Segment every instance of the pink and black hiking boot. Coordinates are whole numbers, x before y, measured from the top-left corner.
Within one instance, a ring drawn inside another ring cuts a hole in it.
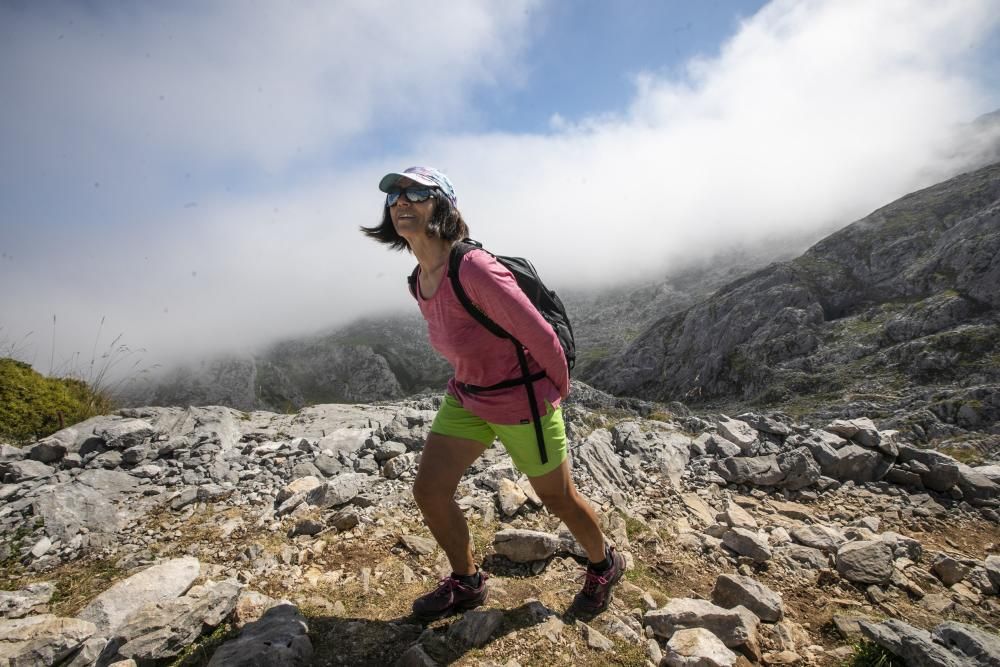
[[[435,590],[416,599],[412,606],[413,615],[423,621],[431,621],[457,613],[475,608],[487,602],[488,598],[487,573],[479,571],[480,580],[478,588],[463,583],[461,579],[453,574],[441,580]]]
[[[613,546],[608,548],[607,553],[608,567],[602,571],[596,571],[591,564],[586,570],[583,588],[575,597],[571,609],[573,613],[581,617],[592,617],[606,610],[611,600],[613,587],[618,583],[625,571],[626,565],[624,557]]]

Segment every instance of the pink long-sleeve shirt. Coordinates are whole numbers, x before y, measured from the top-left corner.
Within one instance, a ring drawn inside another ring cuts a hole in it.
[[[499,338],[468,314],[453,290],[450,277],[446,274],[434,295],[426,300],[420,293],[418,280],[416,284],[419,308],[428,325],[430,343],[455,369],[447,389],[467,410],[486,421],[501,424],[529,423],[532,414],[524,385],[488,392],[470,393],[462,390],[461,385],[490,386],[522,375],[514,346],[509,339]],[[569,391],[569,373],[562,348],[555,333],[519,287],[512,273],[487,252],[477,249],[462,256],[460,271],[461,283],[471,301],[491,319],[516,338],[525,347],[530,374],[543,370],[547,376],[533,383],[540,416],[547,413],[546,401],[555,408]]]

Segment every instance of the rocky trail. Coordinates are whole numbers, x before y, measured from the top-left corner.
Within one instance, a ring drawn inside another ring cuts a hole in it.
[[[485,607],[424,626],[408,616],[410,603],[449,571],[446,561],[421,522],[410,492],[423,441],[440,399],[422,396],[395,403],[315,406],[287,415],[220,408],[135,408],[82,422],[22,449],[0,444],[0,665],[633,665],[844,665],[864,640],[880,645],[910,665],[1000,665],[1000,465],[969,466],[864,417],[803,425],[782,414],[692,415],[680,406],[621,406],[611,397],[576,383],[565,413],[577,485],[598,509],[605,532],[627,557],[629,568],[608,611],[593,619],[574,618],[566,611],[581,584],[582,552],[560,522],[543,508],[498,445],[478,461],[459,485],[458,502],[468,515],[477,553],[491,577],[491,599]]]

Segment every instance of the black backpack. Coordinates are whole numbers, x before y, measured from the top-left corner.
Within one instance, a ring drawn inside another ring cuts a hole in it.
[[[474,305],[462,286],[459,277],[462,256],[477,248],[486,251],[479,242],[467,238],[453,246],[449,260],[449,274],[453,290],[468,313],[496,336],[511,340],[517,353],[522,372],[522,377],[508,380],[486,387],[462,384],[462,388],[471,393],[476,393],[524,385],[528,395],[542,463],[548,462],[533,384],[546,376],[544,372],[529,374],[523,346],[509,333]],[[489,253],[512,273],[521,289],[543,317],[553,327],[564,353],[568,369],[572,370],[575,364],[576,354],[573,331],[564,305],[556,293],[545,286],[530,261],[524,258],[501,256]],[[409,277],[410,292],[416,299],[418,266]]]

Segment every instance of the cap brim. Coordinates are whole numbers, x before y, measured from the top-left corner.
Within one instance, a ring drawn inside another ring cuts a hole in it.
[[[438,187],[434,181],[418,174],[412,173],[397,173],[393,172],[385,175],[379,182],[379,189],[383,192],[388,192],[400,179],[406,179],[427,187]]]

